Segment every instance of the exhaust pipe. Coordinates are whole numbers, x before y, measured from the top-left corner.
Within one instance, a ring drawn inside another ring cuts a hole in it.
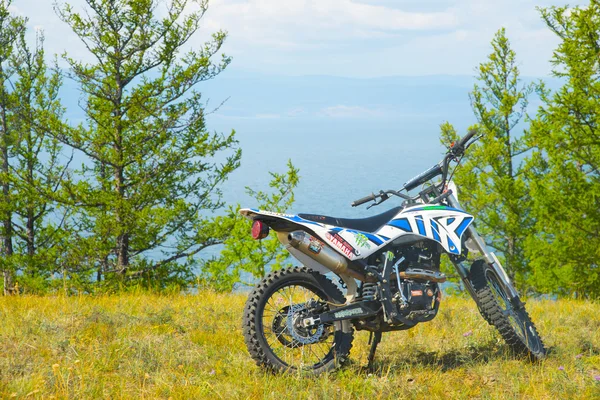
[[[351,268],[348,264],[348,260],[320,240],[303,231],[299,230],[288,233],[287,240],[290,246],[298,250],[337,274],[350,276],[361,281],[366,281],[365,275]]]

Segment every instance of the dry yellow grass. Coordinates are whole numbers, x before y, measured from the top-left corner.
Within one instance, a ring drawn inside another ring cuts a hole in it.
[[[478,314],[471,299],[445,298],[437,319],[408,331],[384,334],[373,372],[365,371],[368,333],[357,332],[350,365],[334,373],[313,378],[265,373],[255,366],[246,351],[241,332],[241,317],[245,296],[241,294],[220,294],[202,292],[196,295],[161,296],[148,294],[99,297],[0,297],[0,398],[210,398],[214,399],[361,398],[472,398],[600,399],[600,383],[595,377],[600,375],[600,304],[570,300],[529,302],[528,307],[551,352],[546,361],[535,365],[510,356],[496,333]]]

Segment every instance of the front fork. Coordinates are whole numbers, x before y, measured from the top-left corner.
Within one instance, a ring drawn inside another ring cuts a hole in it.
[[[474,242],[476,249],[482,254],[485,261],[492,269],[498,277],[503,288],[510,297],[510,301],[518,301],[519,297],[518,293],[511,283],[509,278],[501,264],[494,253],[490,251],[485,243],[476,230],[472,223],[467,229],[466,235]],[[474,289],[469,278],[469,274],[470,266],[465,266],[464,261],[460,261],[460,257],[455,257],[452,261],[458,273],[465,285],[471,296],[477,301]],[[448,197],[448,201],[451,206],[455,208],[461,209],[460,204],[454,195],[450,194]]]

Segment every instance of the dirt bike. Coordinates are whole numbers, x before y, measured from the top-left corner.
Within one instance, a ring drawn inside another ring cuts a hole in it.
[[[260,282],[249,295],[243,315],[243,331],[248,351],[258,365],[274,371],[305,371],[316,374],[336,368],[348,358],[352,345],[354,329],[370,331],[372,336],[368,365],[372,363],[383,332],[409,329],[420,323],[430,321],[437,315],[442,293],[440,284],[446,281],[446,276],[440,272],[440,255],[447,253],[466,289],[475,301],[483,318],[497,329],[510,348],[516,353],[529,356],[533,360],[542,359],[546,353],[543,343],[518,294],[497,257],[487,246],[475,229],[474,217],[461,208],[455,186],[448,174],[451,162],[459,163],[466,150],[479,138],[474,130],[451,146],[442,161],[404,184],[403,189],[381,191],[353,202],[352,207],[373,201],[369,208],[393,197],[403,198],[402,205],[375,216],[362,219],[347,219],[314,214],[284,214],[255,209],[241,209],[240,213],[253,221],[251,236],[257,240],[265,238],[272,229],[285,247],[303,266],[273,271]],[[331,272],[339,278],[338,285],[324,275]],[[422,185],[422,189],[416,196],[409,196],[408,192]],[[433,179],[441,175],[441,182],[430,183]]]

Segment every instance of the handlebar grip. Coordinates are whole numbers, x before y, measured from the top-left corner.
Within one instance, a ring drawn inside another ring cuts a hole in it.
[[[413,178],[404,184],[404,189],[409,191],[443,173],[441,164],[436,164],[428,170]]]
[[[478,133],[477,130],[473,129],[472,129],[462,138],[458,141],[457,146],[462,147],[474,136]]]
[[[376,195],[372,194],[354,201],[351,205],[353,207],[355,207],[363,204],[376,199]]]

